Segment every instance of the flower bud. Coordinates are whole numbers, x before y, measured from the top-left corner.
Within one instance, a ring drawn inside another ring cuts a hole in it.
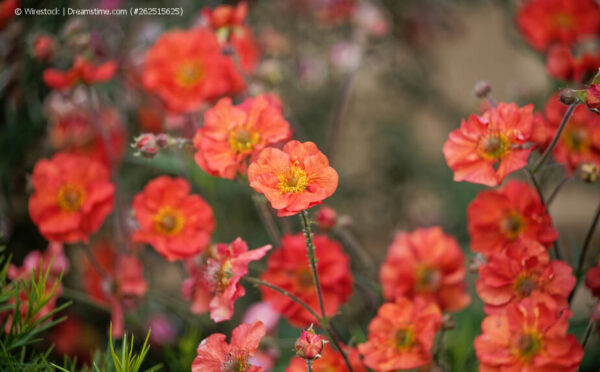
[[[55,51],[56,44],[55,40],[51,36],[45,35],[41,35],[36,38],[33,48],[33,53],[34,57],[40,60],[46,60],[50,59],[53,55]]]
[[[559,98],[560,102],[566,105],[570,105],[576,103],[578,100],[577,94],[574,90],[567,88],[561,90],[559,94]]]
[[[335,210],[326,206],[322,206],[319,210],[316,215],[316,220],[320,230],[324,232],[328,231],[332,229],[336,226],[337,222],[337,214]]]
[[[597,110],[600,110],[600,84],[594,84],[590,85],[586,93],[586,103],[589,108]]]
[[[473,90],[473,94],[478,98],[485,98],[491,93],[492,89],[492,88],[489,82],[485,81],[478,81],[475,85]]]
[[[452,330],[456,328],[456,322],[451,314],[444,314],[442,320],[442,329],[447,330]]]
[[[595,183],[598,179],[600,176],[600,166],[594,163],[585,163],[581,165],[580,170],[580,177],[584,182],[591,183]]]
[[[300,337],[296,341],[294,347],[296,355],[304,359],[313,360],[320,357],[320,353],[322,352],[325,342],[326,342],[320,335],[316,334],[311,325],[307,330],[303,330]]]
[[[156,140],[156,136],[150,133],[142,134],[134,139],[134,143],[132,143],[132,147],[138,150],[135,155],[144,157],[148,158],[152,158],[158,154],[160,147]]]

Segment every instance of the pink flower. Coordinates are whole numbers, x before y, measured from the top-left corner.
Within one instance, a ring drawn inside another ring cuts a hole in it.
[[[229,245],[221,243],[211,247],[201,256],[199,263],[189,260],[187,264],[190,277],[185,280],[182,287],[183,297],[192,301],[191,311],[197,314],[210,311],[210,316],[213,321],[218,322],[231,319],[235,300],[245,295],[245,288],[238,283],[242,277],[248,273],[248,262],[260,260],[272,246],[268,245],[249,251],[246,243],[239,237]]]
[[[262,322],[258,321],[252,324],[242,324],[233,330],[230,344],[225,341],[226,335],[218,333],[213,334],[201,342],[197,349],[197,355],[192,364],[191,372],[236,372],[240,371],[251,372],[261,372],[265,370],[261,367],[250,365],[249,358],[255,354],[258,348],[260,341],[266,332],[265,327]]]

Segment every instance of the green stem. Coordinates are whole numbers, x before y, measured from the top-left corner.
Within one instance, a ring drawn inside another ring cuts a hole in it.
[[[580,343],[581,343],[582,348],[585,352],[585,348],[588,341],[592,332],[593,327],[595,322],[591,316],[587,326],[584,334]]]
[[[77,302],[83,303],[106,312],[111,313],[111,309],[108,305],[103,304],[92,298],[85,293],[71,288],[63,287],[61,297],[65,297]]]
[[[314,361],[307,359],[306,360],[307,370],[308,372],[312,372],[313,371],[312,366],[312,362]]]
[[[558,194],[564,185],[565,185],[573,178],[569,176],[565,176],[560,182],[554,189],[551,193],[549,197],[547,199],[547,205],[550,205],[555,198]]]
[[[534,186],[536,190],[541,202],[544,206],[546,210],[546,213],[550,213],[548,205],[544,197],[543,192],[540,185],[535,176],[533,171],[525,167],[526,173],[529,177],[531,182]],[[553,246],[556,258],[560,260],[562,257],[558,243],[558,241],[555,241]]]
[[[581,253],[579,257],[577,268],[575,272],[578,276],[582,274],[583,265],[586,257],[587,252],[589,247],[597,225],[598,221],[600,218],[600,203],[597,207],[591,223],[586,234]]]
[[[562,133],[579,102],[578,102],[569,106],[569,107],[565,113],[555,135],[550,144],[546,149],[543,154],[536,163],[531,171],[533,174],[537,173],[552,152],[558,141]]]
[[[246,276],[243,279],[248,282],[255,285],[261,285],[269,288],[276,291],[289,298],[293,301],[297,303],[304,308],[314,317],[321,323],[321,317],[307,304],[302,300],[288,291],[273,284],[254,277]]]
[[[316,289],[322,316],[320,322],[323,328],[327,333],[329,339],[342,356],[349,372],[354,372],[347,356],[335,336],[325,312],[323,297],[316,264],[317,264],[317,260],[315,252],[315,248],[307,210],[302,210],[300,213],[300,217],[306,242],[307,253],[309,261],[309,265],[311,269]]]

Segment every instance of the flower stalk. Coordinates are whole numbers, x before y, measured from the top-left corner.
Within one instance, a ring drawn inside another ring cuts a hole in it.
[[[531,173],[534,174],[538,172],[544,163],[550,155],[555,147],[575,109],[580,102],[576,102],[571,104],[565,113],[555,135],[550,144],[546,149],[543,154],[539,159],[531,170]]]

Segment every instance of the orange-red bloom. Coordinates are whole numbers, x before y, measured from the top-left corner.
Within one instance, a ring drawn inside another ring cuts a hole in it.
[[[35,166],[32,177],[34,192],[29,201],[29,213],[32,220],[38,227],[42,235],[50,241],[71,243],[88,240],[88,235],[95,233],[101,226],[105,218],[113,209],[114,188],[109,179],[109,173],[105,166],[98,162],[82,156],[58,153],[49,160],[41,159]]]
[[[289,142],[283,147],[283,151],[275,148],[266,148],[259,155],[257,160],[251,163],[248,169],[248,175],[250,186],[258,192],[263,193],[270,202],[273,208],[278,210],[278,216],[285,216],[293,215],[314,205],[320,204],[324,199],[332,195],[337,187],[338,181],[338,174],[329,164],[327,157],[311,142],[301,143],[294,140]]]
[[[62,71],[54,69],[46,69],[43,74],[43,81],[50,87],[56,89],[62,89],[69,88],[80,83],[87,84],[91,84],[108,81],[113,77],[117,69],[117,65],[115,61],[109,61],[97,66],[94,65],[81,56],[77,56],[74,61],[71,69],[67,71]]]
[[[216,333],[203,340],[197,348],[197,355],[192,364],[191,369],[192,372],[236,372],[240,371],[251,372],[261,372],[265,370],[261,367],[250,365],[249,358],[255,354],[259,346],[260,341],[264,336],[266,332],[265,327],[262,322],[257,321],[252,324],[242,324],[233,330],[231,340],[229,344],[225,341],[226,337],[224,334]]]
[[[577,57],[572,54],[571,49],[566,45],[562,44],[558,44],[550,47],[546,56],[546,67],[549,74],[556,79],[567,81],[586,82],[595,74],[600,66],[600,54],[585,53]]]
[[[553,299],[559,308],[568,307],[568,297],[575,284],[575,278],[569,265],[563,261],[557,260],[550,261],[546,248],[534,241],[524,241],[511,244],[506,248],[506,252],[497,252],[491,255],[487,264],[480,266],[477,282],[477,292],[486,305],[484,310],[488,314],[503,313],[510,304],[539,293],[544,293]]]
[[[544,297],[537,297],[533,296],[525,299],[510,306],[505,314],[489,316],[482,321],[482,334],[475,339],[474,347],[480,362],[480,371],[576,371],[583,356],[583,350],[573,335],[567,335],[568,321],[572,314],[568,309],[558,309],[552,301],[544,301]]]
[[[248,263],[259,260],[271,249],[271,244],[249,251],[246,243],[240,237],[228,245],[222,243],[209,248],[200,259],[200,263],[190,259],[187,266],[191,277],[184,281],[182,288],[184,298],[192,301],[192,313],[199,314],[210,311],[210,316],[213,321],[218,322],[231,319],[234,311],[234,302],[239,298],[245,295],[245,288],[238,283],[248,272]]]
[[[289,124],[282,115],[280,103],[265,95],[260,95],[255,98],[249,98],[240,105],[234,106],[230,98],[223,98],[212,108],[205,112],[204,126],[198,130],[194,138],[194,145],[197,151],[195,158],[198,165],[209,174],[229,179],[233,179],[239,173],[245,174],[247,170],[247,163],[250,158],[266,147],[290,139],[292,134]]]
[[[387,257],[380,270],[380,279],[385,299],[391,302],[400,297],[406,297],[412,299],[416,297],[424,297],[428,300],[436,303],[444,310],[457,311],[467,306],[470,300],[469,296],[466,292],[464,280],[465,272],[464,256],[457,242],[452,236],[446,235],[440,227],[417,229],[410,233],[398,233],[388,251]]]
[[[139,259],[131,254],[124,254],[118,255],[113,246],[107,242],[101,242],[91,247],[91,253],[103,272],[98,272],[98,267],[88,259],[84,262],[83,279],[83,287],[88,294],[98,301],[111,307],[111,313],[112,333],[114,337],[122,337],[124,330],[124,311],[133,307],[137,299],[143,297],[147,291],[148,286],[143,274],[143,266]]]
[[[142,79],[144,86],[150,91],[161,97],[171,111],[178,112],[190,112],[199,109],[202,104],[228,94],[240,92],[244,87],[244,82],[237,72],[232,60],[221,53],[222,47],[214,34],[207,29],[199,28],[185,31],[172,31],[161,36],[147,53],[144,68]]]
[[[497,107],[486,111],[482,116],[472,115],[466,121],[462,120],[460,128],[450,133],[449,138],[444,145],[443,152],[449,167],[454,170],[454,181],[465,181],[492,186],[499,185],[508,174],[525,166],[531,150],[524,145],[530,140],[533,127],[533,105],[528,105],[520,109],[515,103],[499,103]]]
[[[427,301],[421,298],[416,298],[413,302],[403,297],[398,297],[395,302],[382,304],[377,315],[369,325],[369,337],[367,342],[358,345],[358,349],[363,358],[365,365],[375,371],[382,372],[411,369],[429,364],[431,360],[431,351],[435,335],[441,326],[442,315],[440,309],[435,303]]]
[[[583,105],[579,105],[574,111],[553,151],[553,156],[556,162],[564,165],[569,173],[573,172],[583,163],[588,162],[600,164],[600,116],[590,111]],[[561,122],[567,107],[560,102],[557,95],[553,95],[548,101],[545,108],[545,114],[547,121],[549,137],[545,140],[548,142],[552,139]]]
[[[281,241],[281,248],[272,253],[267,259],[267,268],[260,278],[288,291],[301,299],[318,313],[318,298],[311,271],[305,258],[306,254],[305,238],[302,233],[294,235],[285,235]],[[314,240],[316,249],[317,269],[324,299],[325,311],[328,316],[334,315],[342,304],[351,296],[353,280],[349,265],[349,258],[344,254],[340,245],[324,235],[315,235]],[[303,328],[318,322],[310,313],[298,304],[282,294],[266,287],[260,287],[264,301],[268,302],[292,324],[298,327]]]
[[[210,8],[206,7],[202,9],[202,13],[210,28],[217,30],[223,27],[233,27],[242,25],[248,13],[248,6],[246,2],[242,1],[235,6],[227,5],[221,5],[212,10]]]
[[[525,38],[535,49],[544,50],[551,44],[555,42],[561,42],[567,44],[573,44],[584,37],[593,36],[600,30],[600,8],[594,0],[530,0],[523,3],[517,14],[517,25]]]
[[[133,202],[133,210],[140,227],[133,236],[133,241],[148,243],[169,261],[193,257],[206,248],[210,241],[211,235],[215,225],[212,209],[200,195],[190,194],[190,184],[184,179],[161,176],[149,182],[141,193],[137,194]]]
[[[536,241],[548,248],[559,236],[552,226],[552,221],[535,190],[527,184],[519,181],[511,180],[504,187],[494,190],[488,190],[480,192],[467,208],[467,214],[468,228],[471,239],[471,249],[475,252],[481,253],[487,257],[493,253],[502,251],[508,243],[526,240]]]
[[[328,344],[325,344],[320,358],[313,361],[312,368],[313,372],[348,372],[348,369],[341,354]],[[366,372],[366,369],[360,359],[360,356],[357,349],[349,347],[346,347],[342,345],[354,372]],[[306,372],[307,370],[306,361],[299,357],[292,358],[288,367],[283,372]]]

